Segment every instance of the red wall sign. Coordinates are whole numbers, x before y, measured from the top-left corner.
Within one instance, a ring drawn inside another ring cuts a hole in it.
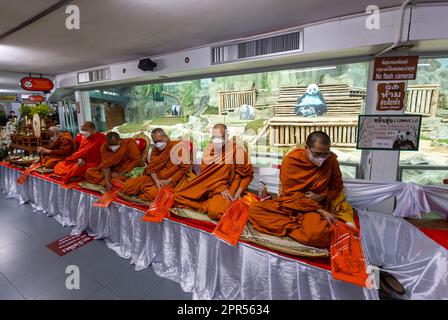
[[[29,96],[27,100],[30,102],[32,102],[39,103],[44,101],[44,97],[39,95],[31,95],[33,96]]]
[[[52,81],[50,79],[46,78],[26,77],[21,79],[21,86],[24,90],[33,91],[50,91],[53,89],[54,85]]]

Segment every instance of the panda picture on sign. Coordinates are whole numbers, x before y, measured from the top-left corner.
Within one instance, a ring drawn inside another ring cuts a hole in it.
[[[310,84],[307,88],[305,93],[299,98],[297,103],[295,107],[295,114],[299,116],[310,117],[320,116],[327,112],[326,102],[322,95],[319,88],[317,84]]]
[[[396,138],[393,144],[393,149],[396,150],[415,150],[416,148],[414,143],[411,138],[411,135],[409,131],[403,131],[399,130],[397,134]]]

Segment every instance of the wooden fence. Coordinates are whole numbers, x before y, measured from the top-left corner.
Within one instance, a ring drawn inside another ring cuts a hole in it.
[[[250,90],[238,91],[231,91],[219,92],[219,104],[218,106],[219,110],[219,114],[225,114],[230,111],[234,111],[234,110],[242,105],[246,104],[248,105],[255,106],[256,100],[256,89],[254,88]]]
[[[269,120],[269,137],[271,146],[291,146],[295,144],[304,144],[306,141],[306,137],[312,132],[317,130],[325,132],[331,136],[333,146],[342,147],[356,147],[358,118],[356,117],[337,117],[327,118],[323,117],[317,118],[300,117],[296,116],[291,116],[289,117],[274,117]]]

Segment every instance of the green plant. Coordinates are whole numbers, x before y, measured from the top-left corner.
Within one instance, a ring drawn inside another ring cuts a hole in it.
[[[30,114],[32,115],[37,114],[42,118],[44,119],[50,116],[52,112],[49,106],[44,104],[39,104],[30,108]]]
[[[26,104],[22,104],[20,108],[19,109],[20,114],[23,115],[30,115],[31,113],[31,106]]]
[[[246,124],[246,131],[248,130],[252,130],[257,133],[259,129],[263,127],[264,119],[259,119],[251,121]]]

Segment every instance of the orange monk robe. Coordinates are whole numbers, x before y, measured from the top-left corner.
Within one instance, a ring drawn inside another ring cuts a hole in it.
[[[259,202],[250,206],[248,212],[249,220],[258,231],[279,236],[288,236],[303,244],[321,248],[329,248],[332,226],[315,210],[322,209],[331,212],[331,201],[339,195],[343,189],[342,175],[339,166],[336,155],[332,153],[322,166],[318,167],[308,159],[305,149],[296,149],[284,157],[280,172],[280,180],[282,187],[282,192],[278,199]],[[308,191],[318,194],[325,198],[321,203],[303,196]]]
[[[101,163],[100,150],[101,146],[105,143],[106,140],[104,134],[100,133],[96,133],[87,138],[83,136],[80,143],[79,149],[70,156],[65,159],[57,164],[54,169],[54,173],[60,176],[64,177],[64,183],[68,183],[72,177],[77,177],[84,178],[85,173],[87,169],[91,167],[97,166]],[[83,166],[78,166],[77,162],[79,159],[83,159],[85,163]]]
[[[42,156],[41,163],[46,169],[53,169],[56,165],[58,163],[63,160],[74,152],[75,148],[75,142],[73,138],[70,133],[66,132],[60,132],[58,140],[50,144],[48,148],[46,148],[50,150],[50,154],[46,154],[45,156]]]
[[[215,155],[214,145],[210,144],[205,148],[201,166],[201,170],[199,175],[186,183],[175,189],[174,206],[182,208],[190,208],[207,214],[212,219],[219,220],[224,212],[230,207],[231,202],[224,198],[220,193],[226,189],[228,189],[232,196],[233,196],[240,186],[245,192],[253,178],[254,172],[247,153],[242,146],[232,143],[230,149]]]
[[[115,153],[110,149],[107,144],[103,144],[101,148],[101,164],[97,167],[92,167],[87,170],[85,175],[88,182],[99,185],[105,186],[106,182],[104,176],[103,169],[110,169],[111,173],[118,173],[120,181],[126,179],[123,175],[131,171],[140,164],[141,155],[137,145],[134,139],[121,139],[120,143],[120,147]]]
[[[181,159],[183,154],[186,150],[180,146],[183,141],[168,141],[165,149],[161,151],[154,147],[151,153],[149,162],[144,171],[143,175],[126,180],[121,191],[124,194],[137,196],[141,199],[150,201],[154,200],[158,192],[158,188],[151,176],[155,172],[160,180],[172,179],[172,186],[175,187],[190,170],[190,165],[185,163],[176,161]],[[170,155],[172,150],[180,159],[171,159]]]

